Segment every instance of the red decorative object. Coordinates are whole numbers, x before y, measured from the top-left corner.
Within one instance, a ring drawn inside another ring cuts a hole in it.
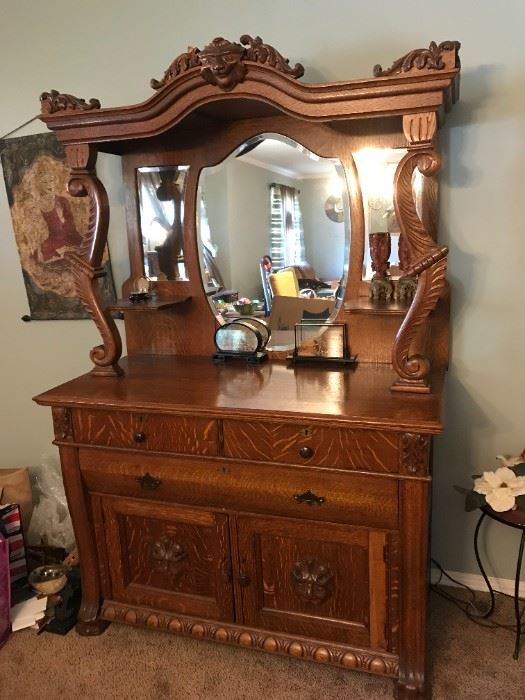
[[[369,234],[370,255],[372,262],[372,269],[375,273],[370,284],[369,297],[374,300],[387,301],[393,297],[393,285],[388,275],[390,264],[389,260],[391,253],[391,237],[389,232],[378,232]]]

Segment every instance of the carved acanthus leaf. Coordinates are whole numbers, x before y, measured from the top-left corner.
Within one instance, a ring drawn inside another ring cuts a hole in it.
[[[75,253],[69,253],[65,256],[68,261],[73,275],[76,290],[82,304],[95,323],[103,340],[103,344],[93,347],[90,353],[90,357],[95,366],[91,371],[92,376],[120,376],[123,372],[118,363],[122,350],[122,344],[119,332],[109,310],[105,307],[100,298],[100,289],[98,280],[106,275],[104,268],[91,266],[86,260]]]
[[[201,50],[190,46],[187,51],[179,55],[169,66],[161,80],[151,79],[150,84],[153,89],[157,90],[162,88],[187,71],[199,67],[204,81],[217,86],[226,91],[230,91],[238,84],[243,81],[248,68],[245,62],[252,62],[262,64],[295,78],[301,77],[304,73],[304,67],[298,63],[293,66],[289,66],[289,60],[285,58],[272,46],[264,43],[260,37],[253,38],[246,34],[240,37],[240,43],[232,42],[221,37],[217,37]]]
[[[417,289],[412,303],[395,338],[392,355],[392,365],[400,378],[391,389],[401,391],[429,391],[427,378],[430,370],[430,363],[427,357],[417,354],[410,354],[412,344],[420,328],[436,305],[444,290],[448,248],[436,244],[424,227],[416,208],[412,186],[412,177],[416,167],[425,177],[431,177],[438,171],[441,163],[439,155],[433,147],[423,143],[419,146],[414,144],[399,163],[394,180],[394,205],[397,219],[409,250],[411,264],[405,275],[419,275]]]
[[[264,44],[260,36],[253,38],[248,35],[243,35],[240,39],[241,44],[248,47],[245,51],[245,59],[267,65],[295,78],[301,78],[304,74],[304,68],[300,63],[296,63],[292,68],[289,64],[289,59],[285,59],[275,48],[268,44]]]
[[[61,111],[87,111],[101,108],[100,100],[92,98],[88,101],[69,94],[59,93],[56,89],[51,91],[42,93],[40,97],[41,107],[42,113],[52,114]]]
[[[427,473],[430,442],[429,436],[417,433],[404,433],[401,437],[400,451],[402,472],[407,474],[422,475]]]
[[[375,77],[381,77],[404,73],[414,70],[437,70],[452,69],[459,66],[459,61],[458,52],[460,47],[460,43],[456,41],[446,41],[439,44],[431,42],[428,49],[416,49],[411,51],[394,62],[391,67],[387,69],[383,69],[381,65],[374,66],[373,73]]]
[[[193,68],[200,66],[200,49],[193,47],[188,47],[187,51],[176,57],[165,72],[161,80],[151,79],[150,84],[153,89],[158,90],[171,82],[179,75]]]

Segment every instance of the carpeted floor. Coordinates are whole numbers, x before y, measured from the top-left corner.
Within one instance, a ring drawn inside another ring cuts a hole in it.
[[[16,632],[0,652],[0,700],[114,700],[203,700],[223,698],[231,700],[351,700],[392,698],[393,681],[368,675],[221,645],[113,624],[101,637],[84,639],[73,632],[64,637],[45,633],[38,636],[33,629]],[[521,658],[517,662],[512,659],[514,637],[512,632],[504,629],[484,629],[471,622],[453,605],[432,593],[429,644],[434,700],[525,700],[525,641]],[[512,622],[511,600],[500,598],[495,617]],[[457,590],[446,589],[457,596]]]

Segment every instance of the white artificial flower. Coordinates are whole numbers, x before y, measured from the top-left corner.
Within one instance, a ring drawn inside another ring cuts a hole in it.
[[[522,463],[525,462],[525,454],[523,453],[516,457],[507,457],[503,455],[496,455],[496,459],[500,460],[505,466],[510,468]]]
[[[482,477],[474,479],[474,491],[485,496],[485,500],[494,511],[501,512],[513,509],[516,505],[515,500],[517,496],[525,494],[525,477],[521,476],[519,477],[509,468],[505,466],[492,471],[483,472]]]

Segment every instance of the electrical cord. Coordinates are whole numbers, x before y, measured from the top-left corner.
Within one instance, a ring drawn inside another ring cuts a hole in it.
[[[439,570],[439,577],[437,581],[430,586],[433,591],[441,597],[450,602],[460,609],[466,616],[466,617],[479,626],[487,628],[500,628],[515,632],[516,626],[496,620],[487,620],[490,608],[484,611],[480,609],[479,604],[477,600],[475,591],[465,584],[462,583],[447,573],[441,565],[435,559],[431,559],[432,564]],[[459,587],[467,591],[469,595],[470,600],[465,600],[444,591],[439,586],[444,577]],[[514,596],[497,590],[493,593],[514,599]],[[525,605],[520,613],[520,625],[525,609]],[[517,599],[522,603],[524,599],[521,597]]]

